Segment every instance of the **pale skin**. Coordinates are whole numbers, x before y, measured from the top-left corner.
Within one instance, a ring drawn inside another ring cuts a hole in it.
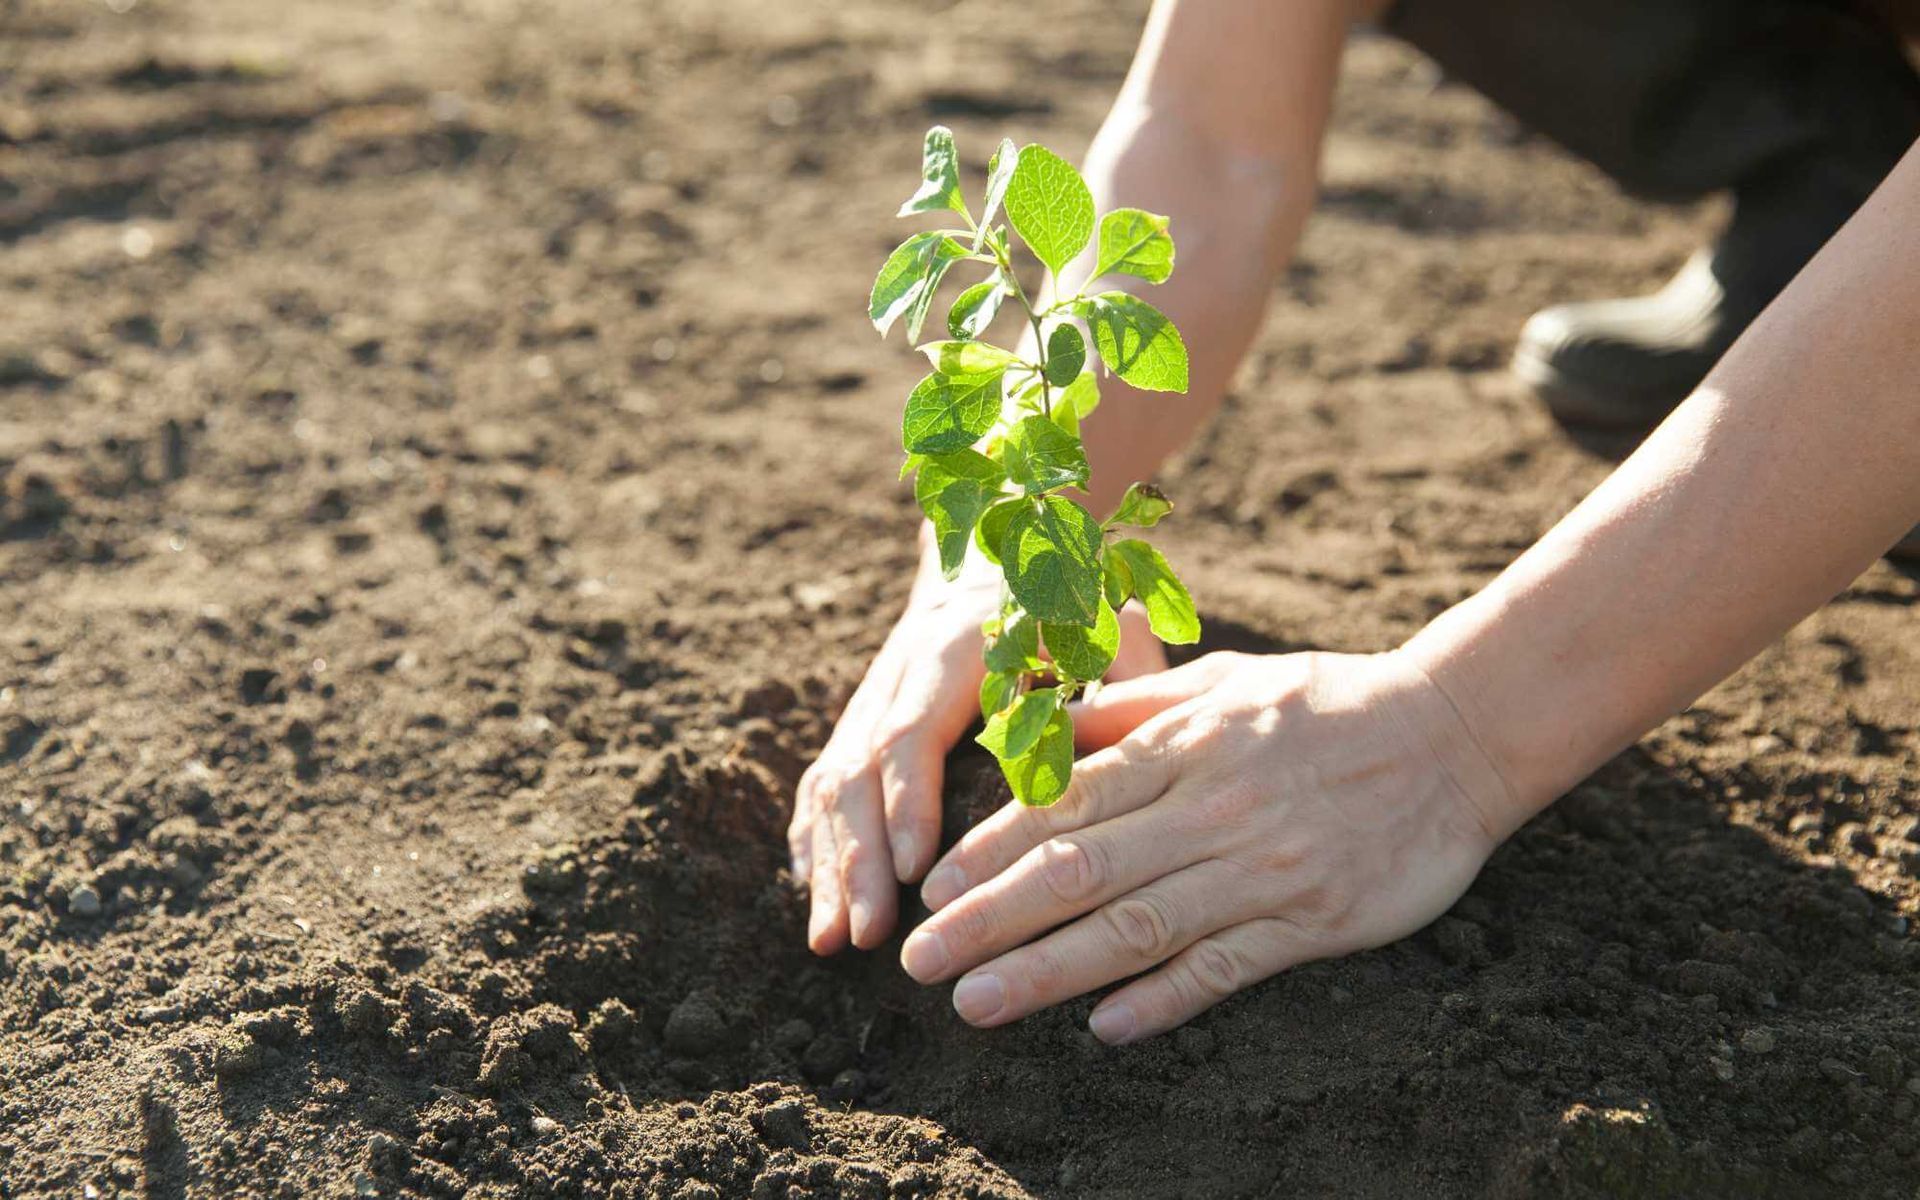
[[[1498,578],[1399,647],[1373,655],[1209,655],[1171,671],[1136,622],[1114,677],[1076,711],[1082,757],[1067,795],[1049,810],[1008,806],[965,834],[936,864],[942,757],[970,724],[980,677],[978,624],[994,597],[981,575],[948,586],[924,566],[905,614],[801,786],[791,833],[795,874],[813,885],[809,943],[820,953],[881,944],[897,922],[895,881],[919,880],[932,915],[903,944],[902,965],[921,983],[952,983],[956,1011],[974,1025],[995,1026],[1126,979],[1095,1007],[1089,1025],[1101,1040],[1121,1044],[1169,1030],[1238,990],[1299,963],[1381,945],[1412,933],[1452,906],[1497,844],[1594,768],[1700,694],[1846,585],[1920,516],[1920,148],[1916,149],[1684,403],[1618,470]],[[1127,203],[1171,214],[1181,239],[1181,271],[1153,297],[1187,333],[1195,387],[1177,406],[1114,388],[1085,432],[1101,507],[1154,470],[1214,409],[1305,219],[1340,46],[1356,11],[1346,3],[1166,0],[1156,6],[1132,73],[1088,156],[1087,174],[1103,208]]]

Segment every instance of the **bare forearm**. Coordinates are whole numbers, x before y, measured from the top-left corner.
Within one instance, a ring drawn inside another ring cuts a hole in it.
[[[1407,645],[1406,652],[1450,695],[1511,785],[1513,806],[1497,822],[1509,830],[1655,724],[1684,706],[1843,587],[1920,518],[1920,232],[1920,150],[1915,150],[1867,205],[1739,342],[1697,392],[1580,506],[1482,592],[1442,616]]]
[[[1182,330],[1190,355],[1190,388],[1186,396],[1138,392],[1111,378],[1102,382],[1102,411],[1082,429],[1093,472],[1092,502],[1099,511],[1109,507],[1132,481],[1148,479],[1216,409],[1263,317],[1274,279],[1287,263],[1315,198],[1319,149],[1346,31],[1357,10],[1349,0],[1158,0],[1132,70],[1086,157],[1085,173],[1100,210],[1132,206],[1167,215],[1180,252],[1173,278],[1142,293]],[[1130,288],[1129,279],[1116,276],[1099,287]]]
[[[1093,471],[1092,497],[1097,511],[1108,510],[1131,481],[1148,480],[1214,414],[1262,320],[1276,274],[1283,269],[1312,204],[1317,166],[1309,154],[1287,161],[1244,156],[1197,136],[1178,112],[1152,112],[1128,104],[1112,113],[1088,155],[1088,178],[1101,211],[1127,205],[1170,215],[1179,250],[1178,268],[1167,282],[1142,293],[1182,329],[1190,355],[1190,386],[1186,395],[1141,392],[1115,378],[1103,380],[1101,413],[1083,427],[1083,436]],[[1099,286],[1127,289],[1127,280],[1113,279]]]

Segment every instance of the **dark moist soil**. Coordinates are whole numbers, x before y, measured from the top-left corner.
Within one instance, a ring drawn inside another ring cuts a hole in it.
[[[927,123],[952,122],[972,164],[1003,134],[1080,149],[1126,65],[1142,4],[850,3],[139,3],[14,2],[0,9],[0,1132],[0,1196],[1905,1196],[1920,1182],[1919,657],[1914,582],[1883,566],[1516,837],[1449,917],[1402,944],[1258,985],[1167,1039],[1109,1051],[1085,1034],[1086,1000],[993,1033],[969,1031],[882,952],[818,963],[802,949],[803,903],[780,868],[789,792],[904,595],[915,511],[895,479],[897,410],[914,363],[864,326],[861,304]],[[1605,472],[1519,396],[1501,369],[1514,329],[1540,303],[1650,287],[1685,258],[1714,215],[1639,207],[1388,42],[1365,37],[1350,55],[1321,207],[1226,413],[1164,482],[1183,505],[1167,546],[1202,598],[1213,648],[1386,647],[1489,578]],[[958,758],[953,825],[1002,800],[979,759]]]

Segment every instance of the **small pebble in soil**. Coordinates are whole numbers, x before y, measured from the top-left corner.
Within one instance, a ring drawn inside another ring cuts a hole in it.
[[[98,916],[102,910],[102,901],[99,892],[90,884],[81,884],[72,889],[68,895],[68,907],[70,912],[77,916],[88,918]]]
[[[1756,1026],[1745,1031],[1742,1035],[1740,1044],[1742,1050],[1755,1055],[1764,1055],[1772,1051],[1776,1044],[1775,1034],[1768,1028],[1763,1026]]]
[[[543,1138],[550,1137],[561,1132],[562,1127],[560,1122],[549,1116],[543,1115],[537,1115],[530,1121],[530,1129],[535,1136]]]
[[[711,998],[703,993],[694,993],[685,998],[669,1015],[663,1032],[667,1048],[677,1054],[694,1058],[705,1057],[723,1048],[727,1039],[727,1032],[724,1020]]]

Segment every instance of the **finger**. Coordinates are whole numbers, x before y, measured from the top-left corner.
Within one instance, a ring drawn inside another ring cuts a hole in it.
[[[903,669],[899,684],[876,741],[887,831],[895,875],[901,883],[915,880],[926,870],[938,849],[944,758],[972,721],[980,682],[984,674],[977,643],[955,638],[936,658],[920,658]]]
[[[797,786],[794,811],[787,828],[791,874],[796,881],[810,881],[812,857],[812,833],[811,826],[817,774],[810,767]]]
[[[1210,690],[1230,675],[1242,657],[1231,652],[1216,652],[1164,671],[1103,685],[1070,709],[1074,721],[1076,745],[1084,749],[1095,749],[1115,744],[1152,717]]]
[[[848,918],[841,882],[832,821],[825,819],[816,819],[811,822],[811,866],[810,911],[808,938],[810,948],[818,955],[832,955],[845,948],[848,940]]]
[[[1130,601],[1118,614],[1121,637],[1118,652],[1105,677],[1109,681],[1117,682],[1163,671],[1169,668],[1165,646],[1152,632],[1145,609],[1136,601]]]
[[[844,770],[834,765],[854,758],[847,750],[856,747],[862,752],[870,739],[873,722],[894,695],[902,668],[902,659],[883,647],[846,705],[818,759],[808,768],[796,790],[795,810],[787,831],[794,877],[811,880],[813,861],[811,824],[822,808],[835,802],[834,790]]]
[[[831,825],[840,887],[845,898],[849,936],[856,947],[869,950],[884,940],[896,921],[897,887],[886,842],[878,773],[868,768],[847,776],[838,789],[835,801],[820,814]]]
[[[1260,918],[1200,938],[1152,974],[1128,984],[1101,1002],[1090,1016],[1089,1029],[1104,1043],[1119,1045],[1154,1036],[1177,1027],[1236,992],[1288,968],[1323,955],[1297,924],[1280,918]]]
[[[1105,821],[1053,837],[1030,850],[1014,864],[945,907],[916,929],[902,949],[903,966],[918,982],[929,983],[953,977],[1120,896],[1207,858],[1210,847],[1192,836],[1180,837],[1166,806],[1149,805]]]
[[[1074,765],[1069,787],[1060,800],[1050,807],[1032,807],[1012,801],[967,832],[928,875],[922,889],[922,901],[937,913],[973,887],[994,878],[1048,838],[1106,820],[1137,809],[1157,798],[1173,780],[1173,760],[1142,740],[1131,740],[1088,756]]]
[[[1210,933],[1245,919],[1255,908],[1239,870],[1220,860],[1208,860],[1180,870],[1122,896],[1071,925],[993,959],[960,979],[952,997],[957,1013],[971,1024],[988,1027],[1004,1024],[1158,965]]]

